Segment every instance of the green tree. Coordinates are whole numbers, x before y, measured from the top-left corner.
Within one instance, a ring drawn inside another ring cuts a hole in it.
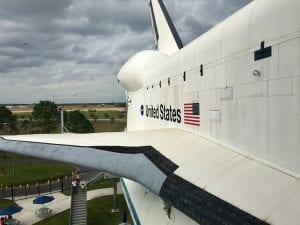
[[[12,114],[12,112],[4,106],[0,106],[0,133],[3,134],[15,134],[17,133],[16,116]]]
[[[90,115],[90,119],[91,117],[94,121],[95,123],[97,121],[98,117],[95,113],[91,113]]]
[[[44,133],[48,133],[59,130],[58,129],[59,121],[59,112],[58,107],[54,102],[48,101],[39,101],[41,102],[35,105],[34,104],[32,115],[34,120],[37,120],[39,124],[41,127],[41,131]]]
[[[32,121],[28,120],[29,119],[24,119],[21,123],[20,127],[22,134],[28,134],[32,133]]]
[[[103,115],[105,119],[109,118],[109,114],[108,113],[104,113],[104,115]]]
[[[87,120],[85,116],[80,111],[76,110],[77,111],[72,111],[68,113],[68,119],[65,125],[70,132],[77,133],[90,133],[94,132],[94,129],[92,125],[89,120]]]
[[[125,118],[124,117],[124,113],[122,112],[118,114],[118,117],[121,119]]]

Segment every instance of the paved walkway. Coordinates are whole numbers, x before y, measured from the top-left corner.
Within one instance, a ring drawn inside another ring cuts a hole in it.
[[[13,219],[14,218],[20,221],[22,225],[31,225],[41,220],[41,219],[35,216],[35,212],[40,208],[43,206],[39,205],[36,205],[32,203],[34,198],[27,198],[29,199],[25,199],[16,201],[16,203],[22,207],[23,207],[23,210],[19,213],[13,215]],[[56,214],[61,212],[70,208],[70,204],[71,198],[70,196],[67,196],[58,192],[59,193],[55,193],[49,194],[55,198],[55,200],[49,203],[45,204],[45,207],[52,209],[52,214]],[[87,196],[87,200],[90,200],[99,197],[104,196],[113,195],[113,188],[106,188],[104,189],[100,189],[96,190],[88,191]],[[122,194],[122,190],[120,185],[118,182],[118,194]]]

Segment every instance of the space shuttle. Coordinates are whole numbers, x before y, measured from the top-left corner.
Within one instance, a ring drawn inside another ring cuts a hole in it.
[[[126,91],[128,116],[126,131],[117,133],[75,134],[71,133],[10,136],[3,136],[0,140],[0,149],[9,152],[14,152],[89,167],[120,176],[123,190],[135,225],[267,225],[300,225],[300,0],[254,0],[246,6],[190,43],[184,46],[162,0],[151,0],[149,5],[155,43],[155,49],[140,52],[129,59],[119,71],[118,80]]]

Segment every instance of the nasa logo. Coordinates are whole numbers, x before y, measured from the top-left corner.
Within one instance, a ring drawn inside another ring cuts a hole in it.
[[[144,105],[141,105],[140,112],[141,110],[141,114],[143,117],[144,113]]]

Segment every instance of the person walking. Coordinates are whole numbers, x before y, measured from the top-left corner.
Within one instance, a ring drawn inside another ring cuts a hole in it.
[[[76,179],[77,187],[78,187],[80,183],[80,173],[78,170],[75,175],[75,181]]]
[[[83,193],[85,189],[85,185],[84,182],[81,182],[81,190]]]
[[[77,184],[76,180],[72,180],[72,185],[73,193],[76,193],[77,191]]]
[[[5,221],[4,217],[1,217],[0,224],[1,225],[5,225]]]

